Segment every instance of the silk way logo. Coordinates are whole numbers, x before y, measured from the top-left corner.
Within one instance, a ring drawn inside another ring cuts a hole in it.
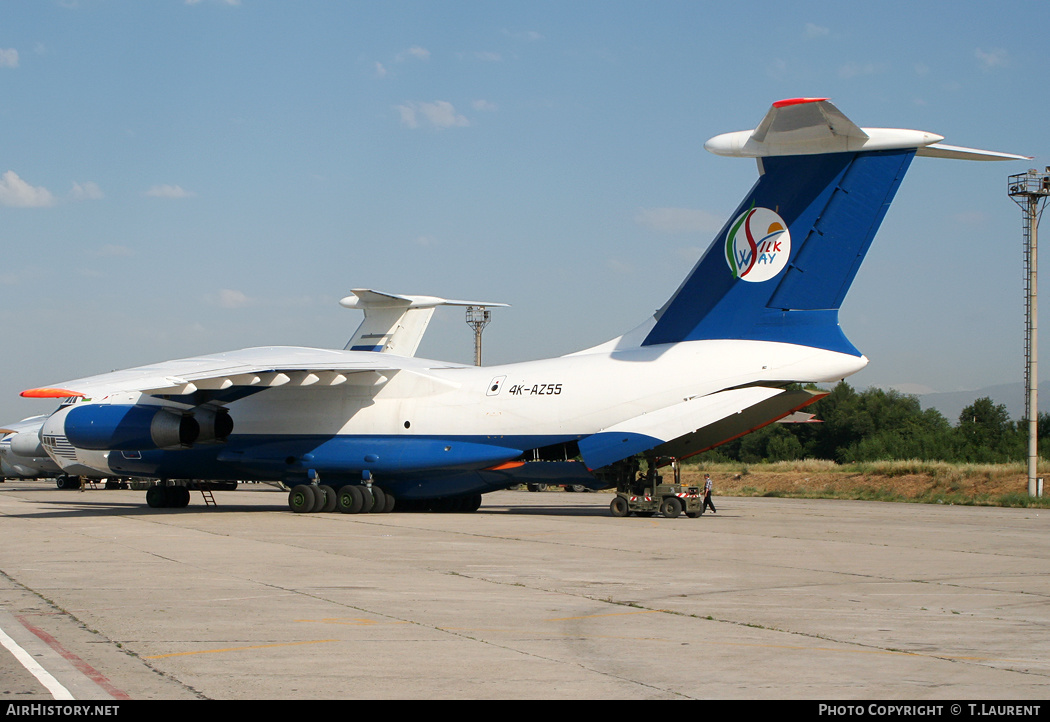
[[[771,210],[760,207],[753,207],[735,219],[726,240],[725,252],[728,264],[735,277],[751,282],[767,281],[775,276],[786,266],[790,253],[790,235],[786,224],[778,214]]]

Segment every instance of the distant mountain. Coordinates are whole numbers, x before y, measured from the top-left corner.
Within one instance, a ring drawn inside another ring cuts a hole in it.
[[[1006,404],[1011,420],[1019,420],[1025,417],[1024,400],[1024,383],[1017,383],[997,385],[968,391],[936,393],[917,395],[923,409],[935,408],[943,414],[952,424],[956,424],[963,409],[978,398],[989,397],[997,404]],[[1050,412],[1050,382],[1044,381],[1039,384],[1039,412]]]

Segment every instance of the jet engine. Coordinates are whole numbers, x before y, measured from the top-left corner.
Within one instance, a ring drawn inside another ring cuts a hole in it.
[[[203,407],[187,412],[169,407],[142,405],[122,405],[80,404],[72,407],[67,413],[64,424],[65,437],[76,448],[91,450],[140,450],[185,448],[199,442],[223,442],[232,431],[233,425],[227,410]]]
[[[46,457],[47,455],[41,443],[38,429],[33,431],[21,431],[12,435],[10,439],[10,449],[12,453],[20,457],[33,458]]]
[[[233,422],[227,409],[220,407],[203,406],[193,410],[192,414],[199,427],[199,434],[193,443],[224,443],[233,430]]]

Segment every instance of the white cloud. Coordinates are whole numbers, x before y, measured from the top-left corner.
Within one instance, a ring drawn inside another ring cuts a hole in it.
[[[809,38],[823,37],[830,34],[829,28],[817,25],[813,23],[806,23],[805,28],[805,35]]]
[[[90,181],[82,184],[75,182],[73,183],[72,196],[74,200],[97,200],[102,199],[104,195],[99,186],[95,183]]]
[[[185,190],[181,186],[175,185],[159,185],[152,187],[144,193],[146,196],[162,198],[176,199],[192,197],[196,194]]]
[[[388,72],[384,65],[377,61],[374,65],[376,76],[382,78],[387,76]]]
[[[0,48],[0,67],[13,68],[17,68],[19,65],[19,55],[17,50],[12,48]]]
[[[54,197],[46,188],[32,186],[24,181],[13,171],[8,170],[0,178],[0,204],[12,207],[46,207],[54,204]]]
[[[205,301],[208,305],[217,306],[228,309],[244,308],[254,303],[245,293],[237,290],[227,289],[222,289],[216,294],[210,293],[205,295]]]
[[[666,208],[656,208],[642,209],[635,215],[635,221],[644,226],[661,232],[673,233],[716,232],[721,229],[725,219],[709,212],[701,210],[682,208]]]
[[[219,294],[219,302],[222,307],[227,308],[240,308],[249,305],[250,301],[248,297],[242,292],[236,290],[226,289],[222,289]]]
[[[414,46],[406,50],[396,56],[396,60],[399,62],[403,62],[413,59],[427,61],[430,57],[430,52],[426,49],[419,46]]]
[[[979,48],[975,50],[975,55],[983,69],[990,69],[1009,66],[1009,62],[1006,49],[994,49],[987,52]]]
[[[485,62],[501,62],[503,58],[501,54],[497,52],[488,52],[483,51],[475,53],[475,58]]]
[[[411,104],[396,106],[401,118],[402,125],[409,128],[418,128],[419,125],[415,108]]]
[[[486,100],[479,100],[472,101],[471,106],[474,110],[480,111],[493,112],[497,110],[496,104]]]
[[[424,122],[436,128],[463,127],[470,125],[469,120],[456,112],[453,105],[446,101],[436,101],[432,103],[422,102],[410,102],[403,105],[396,106],[400,114],[402,125],[411,128],[418,128]]]

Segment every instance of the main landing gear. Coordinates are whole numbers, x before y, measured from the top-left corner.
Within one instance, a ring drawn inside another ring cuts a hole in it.
[[[338,512],[350,514],[369,513],[390,513],[396,508],[401,511],[460,513],[470,513],[478,510],[482,502],[482,494],[432,499],[416,499],[397,501],[392,494],[375,485],[347,484],[335,490],[329,485],[304,483],[292,487],[287,501],[292,512],[301,513]]]
[[[344,485],[337,491],[328,485],[307,483],[294,486],[289,493],[288,503],[291,510],[297,513],[339,512],[344,513],[388,513],[393,511],[395,506],[395,498],[377,486],[368,486],[353,484]]]
[[[190,490],[185,486],[180,485],[168,486],[162,483],[148,487],[146,494],[147,505],[152,508],[184,508],[190,503]]]

